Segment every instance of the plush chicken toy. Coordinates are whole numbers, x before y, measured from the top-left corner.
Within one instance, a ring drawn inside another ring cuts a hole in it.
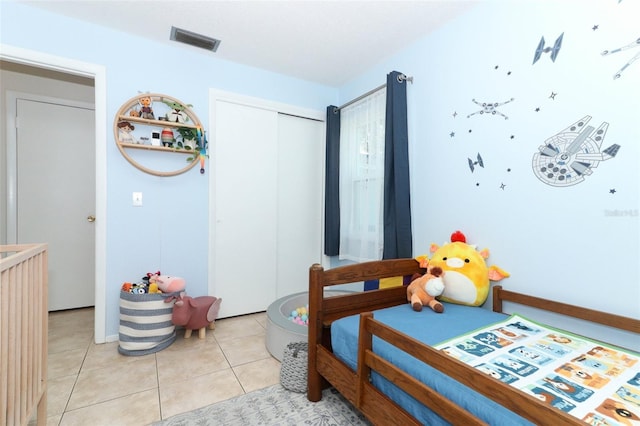
[[[511,275],[496,265],[487,266],[485,259],[489,258],[489,250],[485,248],[479,252],[474,245],[467,244],[465,235],[461,231],[456,231],[451,236],[451,242],[440,246],[432,243],[431,247],[432,257],[420,256],[416,258],[422,268],[440,267],[446,274],[443,279],[444,283],[444,291],[437,298],[442,301],[472,306],[480,306],[486,301],[490,288],[490,281],[499,281]]]
[[[420,312],[425,305],[429,306],[434,312],[441,313],[444,311],[444,306],[435,298],[444,292],[444,283],[442,278],[444,274],[442,268],[436,266],[429,269],[427,273],[413,280],[407,288],[407,299],[411,304],[414,311]]]

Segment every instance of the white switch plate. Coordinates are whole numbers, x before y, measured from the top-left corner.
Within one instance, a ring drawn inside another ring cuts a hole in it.
[[[142,200],[142,193],[140,192],[133,192],[132,196],[133,206],[141,206],[143,205]]]

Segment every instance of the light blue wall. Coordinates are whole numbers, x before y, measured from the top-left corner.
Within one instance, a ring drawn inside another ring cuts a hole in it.
[[[414,85],[408,85],[414,254],[428,253],[431,242],[443,244],[454,230],[461,229],[471,243],[491,250],[487,264],[496,264],[511,273],[511,277],[501,282],[506,288],[640,318],[639,229],[640,209],[640,59],[615,80],[611,77],[640,51],[640,46],[604,57],[600,53],[637,41],[640,2],[612,1],[538,1],[484,2],[468,13],[341,88],[341,103],[382,83],[387,72],[397,70],[414,77]],[[621,147],[616,157],[602,162],[581,183],[568,187],[555,187],[544,183],[533,174],[533,156],[544,141],[587,114],[593,117],[589,123],[596,128],[604,121],[610,125],[601,149],[618,143]],[[547,52],[532,66],[536,48],[542,35],[550,46],[563,31],[563,44],[554,63]],[[514,101],[497,109],[509,117],[468,115],[481,109],[471,101],[502,102],[514,97]],[[639,348],[638,337],[626,334],[617,341]],[[476,161],[479,152],[485,164],[471,172],[467,158]]]
[[[106,336],[117,336],[119,289],[124,281],[138,280],[145,272],[159,270],[164,273],[185,277],[189,294],[198,295],[207,294],[208,218],[208,177],[200,175],[198,165],[185,174],[168,178],[157,177],[138,171],[125,160],[113,142],[112,129],[113,117],[124,102],[141,92],[163,93],[193,105],[193,109],[208,130],[209,89],[213,88],[321,111],[337,100],[337,89],[295,79],[281,75],[216,59],[213,54],[196,52],[178,45],[174,47],[156,43],[19,4],[2,1],[1,6],[1,28],[0,39],[4,44],[85,62],[103,65],[106,69],[107,87],[107,172],[107,255]],[[144,207],[133,207],[131,199],[133,191],[142,191]]]
[[[640,130],[637,125],[640,111],[640,60],[628,68],[618,81],[611,76],[639,51],[640,47],[604,57],[599,53],[631,43],[637,38],[638,1],[537,1],[487,2],[365,73],[338,90],[219,60],[181,48],[172,48],[11,3],[2,2],[2,43],[104,65],[108,74],[108,129],[120,104],[140,91],[162,92],[190,103],[207,126],[208,88],[212,87],[315,109],[345,102],[383,83],[388,72],[394,69],[415,77],[409,89],[410,145],[415,255],[427,252],[431,242],[444,243],[456,228],[466,233],[469,243],[492,250],[488,263],[498,265],[513,275],[502,283],[507,288],[640,318],[639,228]],[[207,211],[207,180],[195,170],[174,178],[158,178],[137,171],[124,160],[113,143],[108,143],[108,268],[107,335],[117,334],[118,287],[142,270],[157,268],[185,277],[194,294],[206,293]],[[617,157],[601,163],[582,183],[564,188],[546,185],[532,172],[532,158],[546,139],[588,114],[595,128],[605,121],[610,125],[602,149],[614,143],[622,145]],[[564,41],[555,64],[546,53],[532,66],[533,54],[542,35],[549,46],[564,31]],[[510,117],[468,115],[479,109],[470,99],[499,103],[512,97],[516,99],[498,109]],[[145,207],[139,210],[130,206],[132,191],[143,191]],[[468,169],[468,160],[481,153],[485,168]],[[629,342],[629,335],[622,334],[617,342]]]

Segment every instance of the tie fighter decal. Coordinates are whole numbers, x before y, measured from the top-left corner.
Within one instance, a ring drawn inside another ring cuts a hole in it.
[[[555,62],[560,50],[562,43],[564,33],[562,33],[556,40],[553,47],[549,46],[545,47],[545,42],[544,35],[541,39],[536,49],[534,57],[533,64],[535,64],[539,60],[543,53],[547,53],[551,52],[551,58],[552,62]]]
[[[468,159],[469,168],[473,174],[476,165],[481,167],[484,168],[484,164],[481,156],[478,152],[477,157],[477,161],[474,162],[474,161],[469,158]]]

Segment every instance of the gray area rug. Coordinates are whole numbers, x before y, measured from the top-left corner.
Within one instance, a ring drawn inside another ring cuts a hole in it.
[[[367,426],[372,425],[356,409],[333,388],[324,389],[321,401],[315,403],[307,400],[306,393],[296,393],[287,390],[280,385],[275,385],[186,413],[180,414],[154,424],[154,426],[236,426],[259,425],[269,426],[282,425],[292,426],[305,425],[338,426],[361,425]]]

